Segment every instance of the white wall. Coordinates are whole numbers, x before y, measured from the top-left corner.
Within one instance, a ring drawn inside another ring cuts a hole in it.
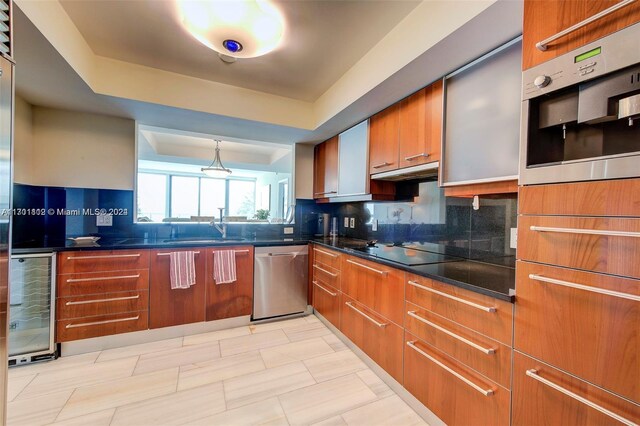
[[[32,106],[19,96],[15,96],[14,123],[14,181],[21,183],[30,183],[33,172],[33,110]]]

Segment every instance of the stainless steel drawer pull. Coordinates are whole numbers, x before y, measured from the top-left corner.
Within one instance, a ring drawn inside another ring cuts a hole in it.
[[[586,291],[615,297],[627,299],[635,301],[640,301],[640,296],[636,295],[593,287],[588,286],[581,284],[560,280],[539,275],[535,274],[530,274],[529,277],[530,279],[543,282]]]
[[[110,302],[115,301],[128,300],[139,299],[140,295],[134,295],[136,296],[118,297],[114,298],[98,299],[82,301],[71,302],[66,302],[65,306],[78,305],[88,304],[95,303]]]
[[[85,278],[77,279],[67,279],[66,282],[69,283],[81,282],[102,281],[109,280],[132,279],[136,279],[140,277],[140,273],[135,275],[118,276],[108,277]]]
[[[336,258],[340,256],[338,254],[330,253],[330,252],[315,248],[314,247],[314,251],[329,256],[333,258]]]
[[[333,297],[336,297],[337,295],[337,293],[332,292],[327,289],[324,287],[320,285],[315,281],[313,281],[314,286],[315,285],[322,290],[329,294]]]
[[[413,161],[414,159],[422,157],[426,158],[430,155],[427,153],[421,153],[419,154],[414,155],[406,157],[405,156],[405,161]]]
[[[313,194],[316,195],[322,195],[331,194],[335,194],[338,192],[336,191],[327,191],[325,192],[317,192]]]
[[[347,262],[357,266],[371,271],[377,273],[381,275],[387,275],[388,273],[388,271],[383,271],[370,267],[348,259]]]
[[[621,416],[574,393],[540,376],[536,369],[530,369],[526,371],[526,375],[558,391],[600,412],[624,424],[631,426],[637,426],[637,424]]]
[[[625,6],[632,4],[636,0],[624,0],[588,18],[556,34],[537,43],[536,46],[540,51],[546,51],[548,47],[548,44],[587,25],[608,15]]]
[[[127,258],[132,258],[139,257],[142,255],[138,253],[139,254],[135,254],[113,255],[107,255],[85,256],[71,256],[67,257],[67,260],[74,260],[97,259],[104,259]]]
[[[408,311],[407,314],[412,317],[452,337],[482,352],[488,355],[493,354],[497,351],[493,348],[486,348],[479,345],[471,341],[448,330],[436,324],[429,321],[421,316],[417,315],[415,311]]]
[[[135,321],[139,319],[139,315],[134,317],[130,317],[126,318],[109,320],[93,322],[76,324],[67,324],[65,328],[69,329],[70,328],[76,328],[80,327],[107,324],[121,322],[131,321]]]
[[[168,252],[166,253],[158,253],[157,256],[168,256],[172,253]],[[200,254],[200,251],[194,251],[194,255],[196,255]]]
[[[337,277],[338,275],[337,273],[333,273],[327,270],[316,265],[313,265],[313,268],[317,269],[333,277]]]
[[[459,379],[479,392],[486,396],[490,396],[494,394],[494,391],[491,389],[484,389],[465,377],[455,371],[442,363],[419,348],[415,345],[415,341],[409,341],[405,344],[411,348],[437,365],[450,373]]]
[[[394,163],[384,162],[383,163],[371,166],[375,169],[381,168],[392,165]]]
[[[419,283],[409,280],[408,283],[413,286],[439,295],[473,307],[482,310],[486,312],[493,313],[497,312],[497,307],[489,307],[477,304],[473,302],[439,291],[419,284]]]
[[[234,250],[235,255],[236,254],[241,254],[248,253],[251,251],[247,249],[244,250]]]
[[[346,305],[373,323],[377,326],[381,328],[387,327],[388,323],[381,323],[377,321],[373,318],[357,308],[350,302],[345,302]]]
[[[640,238],[640,232],[620,231],[599,230],[589,229],[567,228],[548,227],[536,226],[530,226],[530,230],[538,232],[566,233],[575,234],[580,234],[597,235],[608,236],[629,237]]]

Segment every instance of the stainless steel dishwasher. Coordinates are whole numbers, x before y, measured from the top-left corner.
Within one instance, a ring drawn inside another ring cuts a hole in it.
[[[260,247],[255,249],[254,289],[253,308],[253,319],[258,320],[305,312],[307,307],[308,273],[308,246],[304,245],[284,246]]]

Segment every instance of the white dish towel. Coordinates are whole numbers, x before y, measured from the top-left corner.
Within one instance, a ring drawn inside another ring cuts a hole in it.
[[[170,275],[171,289],[187,289],[196,284],[195,263],[195,251],[183,251],[179,252],[170,252]]]
[[[214,253],[214,266],[213,277],[217,285],[222,284],[235,282],[237,279],[236,271],[235,250],[216,250]]]

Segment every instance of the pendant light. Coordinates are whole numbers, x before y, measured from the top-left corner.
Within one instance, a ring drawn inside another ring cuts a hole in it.
[[[221,161],[220,156],[220,150],[219,146],[220,140],[215,140],[216,144],[215,152],[215,156],[213,162],[207,167],[200,168],[202,169],[200,170],[208,176],[216,178],[225,178],[233,172],[229,169],[225,168]]]

